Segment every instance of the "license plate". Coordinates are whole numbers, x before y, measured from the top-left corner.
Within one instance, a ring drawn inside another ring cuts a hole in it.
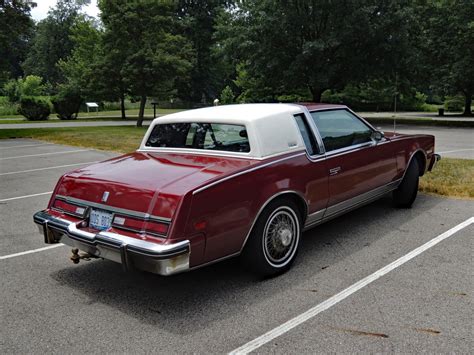
[[[90,215],[90,219],[89,223],[90,227],[100,230],[105,230],[109,228],[110,228],[112,220],[112,214],[108,212],[100,210],[96,210],[92,209]]]

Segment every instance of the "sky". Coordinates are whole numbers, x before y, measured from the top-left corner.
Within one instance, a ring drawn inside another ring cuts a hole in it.
[[[45,18],[50,7],[55,7],[57,0],[35,0],[37,6],[31,10],[31,15],[35,21],[39,21]],[[97,0],[91,0],[91,4],[83,8],[83,11],[89,15],[97,17],[99,12],[97,5]]]

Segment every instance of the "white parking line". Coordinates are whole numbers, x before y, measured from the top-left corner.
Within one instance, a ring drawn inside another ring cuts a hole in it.
[[[21,196],[9,198],[4,199],[0,199],[0,202],[4,202],[21,199],[32,197],[33,197],[50,194],[54,192],[52,191],[48,191],[50,192],[46,192],[34,194]]]
[[[470,218],[424,244],[361,280],[323,302],[303,313],[273,329],[257,338],[230,352],[229,354],[246,354],[257,349],[274,339],[282,335],[301,324],[307,321],[338,303],[391,271],[402,265],[461,230],[474,222],[474,217]]]
[[[20,145],[16,145],[4,147],[0,147],[0,150],[3,150],[17,148],[32,147],[43,146],[50,145],[54,145],[51,143],[41,143],[43,144],[38,144]]]
[[[41,168],[33,169],[18,171],[2,173],[0,173],[0,176],[16,174],[32,172],[54,169],[59,168],[75,166],[92,164],[95,163],[99,162],[97,161],[91,161],[93,162],[88,162],[71,164],[56,166]]]
[[[459,150],[454,150],[448,151],[436,152],[440,154],[453,153],[457,152],[470,151],[474,151],[474,149],[461,149]]]
[[[3,260],[29,254],[43,251],[59,247],[65,245],[60,243],[54,245],[36,249],[26,251],[8,255],[2,256],[0,256],[0,260]]]
[[[2,158],[0,158],[0,160],[7,160],[20,158],[33,157],[49,155],[55,155],[62,154],[75,153],[80,152],[89,151],[89,149],[83,149],[79,150],[65,151],[60,152],[56,152],[37,154],[27,155],[10,157]]]

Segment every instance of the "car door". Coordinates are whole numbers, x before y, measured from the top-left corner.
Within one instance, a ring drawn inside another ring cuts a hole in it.
[[[317,110],[310,113],[324,144],[329,178],[328,183],[329,195],[328,206],[325,217],[341,212],[367,200],[389,189],[390,184],[397,174],[396,157],[383,145],[387,143],[387,139],[383,138],[379,143],[372,138],[375,130],[347,109]]]

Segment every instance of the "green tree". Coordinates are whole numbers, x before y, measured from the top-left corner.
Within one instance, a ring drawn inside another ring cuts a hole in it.
[[[423,32],[425,36],[424,46],[426,67],[431,75],[430,82],[444,94],[454,94],[461,93],[465,96],[464,115],[472,116],[471,106],[474,93],[474,2],[470,0],[430,0],[423,8],[421,15],[424,19],[423,26]]]
[[[36,6],[36,2],[23,0],[0,0],[0,87],[7,78],[16,78],[23,75],[23,71],[21,65],[25,58],[27,53],[29,39],[33,35],[34,24],[30,16],[31,9]]]
[[[124,0],[117,1],[103,0],[98,2],[102,13],[101,17],[105,28],[105,43],[109,44],[116,54],[113,65],[120,69],[121,77],[132,95],[140,97],[140,107],[137,127],[142,125],[147,96],[167,97],[172,92],[177,77],[185,77],[191,68],[192,48],[188,41],[180,34],[182,23],[177,15],[176,3],[161,1],[144,1],[132,2]]]
[[[69,57],[74,46],[71,37],[72,28],[76,20],[79,15],[79,11],[83,5],[89,3],[91,0],[58,0],[56,7],[50,9],[46,18],[38,23],[35,35],[32,40],[32,45],[23,66],[26,74],[34,74],[42,77],[54,86],[63,81],[60,69],[57,65],[60,60]]]
[[[177,81],[178,96],[186,101],[193,102],[208,102],[220,92],[219,88],[221,81],[221,74],[212,55],[212,50],[214,43],[214,36],[216,24],[216,20],[219,14],[231,1],[225,0],[210,0],[206,1],[198,0],[179,0],[178,5],[178,15],[183,23],[183,35],[189,40],[193,47],[195,54],[192,59],[192,67],[189,74],[189,78]]]
[[[72,42],[73,46],[70,56],[57,62],[62,75],[66,79],[68,86],[73,86],[81,90],[81,94],[92,97],[95,93],[95,85],[94,78],[98,76],[93,70],[94,65],[98,59],[103,53],[101,46],[101,33],[98,27],[97,21],[84,16],[79,16],[71,28],[71,33],[70,38]]]
[[[245,65],[245,69],[257,84],[263,88],[270,88],[275,98],[281,94],[310,90],[313,101],[320,102],[322,93],[327,89],[342,89],[350,81],[362,81],[381,74],[399,77],[405,75],[404,69],[408,60],[407,51],[410,47],[412,26],[411,1],[405,0],[385,0],[353,1],[337,0],[329,1],[307,0],[254,0],[241,3],[230,12],[231,19],[223,29],[227,34],[220,45]]]

